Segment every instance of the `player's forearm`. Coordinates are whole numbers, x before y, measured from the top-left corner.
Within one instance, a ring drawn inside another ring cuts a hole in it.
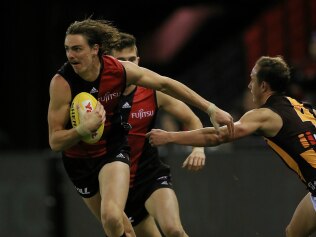
[[[71,128],[73,129],[66,130],[56,131],[50,135],[49,139],[49,143],[52,150],[57,152],[65,150],[69,148],[78,143],[81,138],[81,137],[78,133],[75,128]]]
[[[211,146],[215,146],[219,144],[220,142],[219,136],[217,135],[216,130],[212,127],[206,127],[208,128],[204,128],[190,131],[176,132],[172,132],[169,134],[168,141],[169,143],[173,143],[183,145],[189,145],[197,147]]]
[[[190,119],[187,119],[187,121],[183,121],[182,123],[185,129],[186,127],[186,130],[194,130],[203,128],[203,124],[202,123],[197,116],[196,117],[193,113],[191,114],[193,115],[187,114],[190,115]]]
[[[194,91],[185,85],[177,81],[170,78],[166,79],[171,83],[169,83],[165,85],[161,88],[161,92],[165,93],[180,100],[197,108],[205,112],[206,112],[210,104],[210,102],[206,100]]]
[[[187,127],[187,130],[194,130],[203,128],[203,125],[197,116],[194,115],[194,117],[188,121],[183,123],[186,129]],[[202,146],[192,146],[193,150],[199,150],[204,151],[204,147]]]
[[[160,75],[152,71],[145,68],[142,68],[141,72],[137,71],[143,76],[139,77],[129,77],[129,80],[134,80],[134,83],[139,84],[145,87],[149,87],[156,90],[160,91],[166,94],[184,102],[184,103],[189,104],[207,113],[208,108],[210,107],[211,103],[205,99],[197,93],[188,87],[184,84],[178,81],[171,78]],[[141,83],[138,81],[137,83],[137,78],[140,78]],[[125,65],[131,68],[130,65]]]

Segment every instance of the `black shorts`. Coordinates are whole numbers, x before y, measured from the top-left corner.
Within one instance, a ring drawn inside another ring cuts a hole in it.
[[[62,160],[67,174],[74,185],[76,189],[80,196],[84,198],[89,198],[95,195],[99,190],[99,183],[98,176],[101,169],[105,164],[110,163],[115,161],[119,161],[130,165],[129,154],[125,150],[121,150],[116,153],[108,154],[107,155],[95,158],[70,158],[63,156]]]
[[[128,197],[125,209],[125,212],[131,222],[132,225],[135,226],[137,225],[149,215],[145,207],[145,203],[147,199],[151,196],[154,191],[161,188],[172,188],[172,181],[171,176],[169,172],[165,174],[160,174],[153,179],[143,184],[129,189]]]

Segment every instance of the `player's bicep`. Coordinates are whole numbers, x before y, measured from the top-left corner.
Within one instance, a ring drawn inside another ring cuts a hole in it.
[[[65,104],[58,106],[50,103],[49,107],[48,116],[48,120],[49,128],[50,132],[52,132],[64,129],[69,119],[69,112],[70,106],[66,104]]]
[[[58,130],[63,129],[69,118],[69,113],[71,96],[69,84],[65,82],[65,80],[59,76],[55,76],[52,81],[50,87],[50,99],[48,111],[48,117],[49,131],[52,132]]]
[[[145,68],[137,66],[136,64],[126,61],[122,62],[126,72],[126,79],[128,84],[130,84],[139,85],[147,88],[151,88],[160,91],[165,86],[167,78],[163,76],[162,76],[157,73]]]
[[[256,132],[261,128],[263,120],[262,113],[258,113],[258,110],[253,110],[249,111],[242,116],[239,121],[235,122],[235,132],[234,139],[237,139],[245,137],[250,135]]]

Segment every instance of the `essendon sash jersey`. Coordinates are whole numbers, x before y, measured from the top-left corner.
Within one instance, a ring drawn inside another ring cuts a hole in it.
[[[93,82],[89,82],[82,79],[79,75],[75,73],[72,67],[67,61],[58,72],[61,75],[66,79],[69,84],[71,89],[72,99],[80,92],[87,92],[93,95],[104,106],[106,113],[106,118],[104,132],[100,141],[94,144],[89,144],[81,142],[62,153],[67,157],[74,158],[90,158],[97,157],[113,152],[121,147],[124,142],[126,142],[125,132],[121,125],[121,116],[120,116],[118,103],[126,85],[126,79],[124,67],[114,58],[110,56],[103,56],[101,59],[101,68],[99,77]],[[71,128],[70,120],[67,125],[67,128]]]
[[[300,178],[306,185],[310,192],[316,195],[316,183],[314,183],[316,180],[316,118],[311,106],[299,102],[292,98],[279,95],[274,95],[269,98],[264,106],[262,106],[270,109],[279,115],[283,121],[283,125],[280,131],[275,137],[271,138],[266,137],[267,144],[278,154],[290,169],[297,173]]]
[[[130,154],[131,168],[130,173],[130,187],[141,184],[143,182],[152,178],[156,173],[161,171],[161,169],[166,169],[166,166],[159,160],[157,148],[151,146],[145,136],[154,126],[158,109],[157,104],[156,93],[154,90],[141,87],[137,87],[134,91],[128,95],[123,97],[120,105],[124,121],[127,121],[131,126],[128,136],[128,143],[131,149]]]

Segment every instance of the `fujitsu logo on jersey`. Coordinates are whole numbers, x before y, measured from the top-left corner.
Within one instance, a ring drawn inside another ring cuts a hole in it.
[[[118,92],[110,93],[108,92],[106,93],[102,96],[97,99],[101,102],[105,102],[105,103],[115,98],[120,97],[121,93],[122,92]]]
[[[145,110],[141,109],[137,112],[135,112],[131,113],[131,118],[135,118],[140,119],[147,117],[152,117],[154,115],[154,111],[153,110],[147,111],[143,111]]]

